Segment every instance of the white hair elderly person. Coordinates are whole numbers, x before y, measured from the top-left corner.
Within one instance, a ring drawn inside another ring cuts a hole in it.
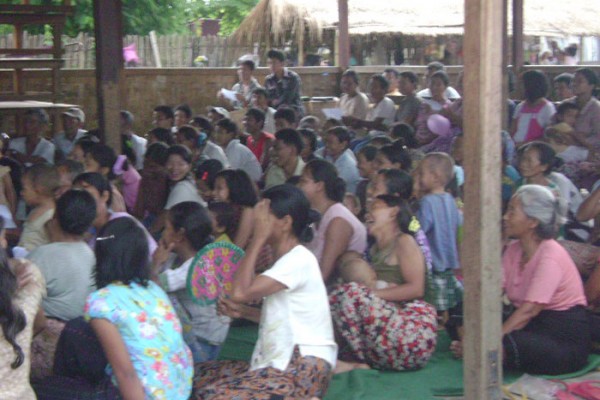
[[[559,221],[558,202],[550,190],[542,185],[525,185],[520,187],[510,201],[503,219],[506,235],[514,240],[507,246],[502,257],[503,277],[503,288],[514,309],[502,325],[504,357],[504,368],[516,369],[532,374],[543,374],[554,375],[574,372],[586,365],[591,345],[589,322],[585,308],[587,304],[580,275],[568,252],[554,239]],[[460,342],[453,342],[453,351],[460,349]]]

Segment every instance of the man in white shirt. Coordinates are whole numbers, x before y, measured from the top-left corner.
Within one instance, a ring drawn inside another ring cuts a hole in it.
[[[24,124],[25,136],[12,139],[9,146],[9,156],[20,162],[26,166],[30,166],[34,164],[45,163],[54,164],[55,150],[55,145],[51,142],[43,137],[44,133],[48,126],[49,120],[48,114],[42,109],[38,108],[28,110],[25,114],[25,120]]]
[[[73,148],[75,142],[86,135],[87,131],[82,128],[85,122],[85,113],[79,108],[75,107],[69,109],[61,114],[62,123],[64,131],[59,133],[54,137],[53,142],[56,148],[58,157],[62,159],[69,155]]]
[[[254,182],[258,182],[261,178],[262,174],[262,170],[259,162],[255,156],[249,148],[240,143],[239,139],[235,139],[238,135],[238,128],[236,124],[227,117],[217,122],[214,134],[213,135],[215,143],[224,149],[225,153],[230,164],[231,168],[244,170]]]
[[[132,113],[126,110],[121,110],[120,114],[121,120],[121,126],[120,124],[121,133],[126,139],[130,140],[132,145],[132,149],[136,157],[135,168],[138,170],[144,169],[143,168],[144,157],[147,145],[147,139],[141,137],[135,134],[133,130],[134,117]]]
[[[423,98],[431,98],[431,93],[429,87],[429,82],[431,77],[435,72],[440,71],[446,71],[445,65],[440,62],[435,61],[428,64],[427,68],[426,85],[425,83],[426,88],[418,92],[416,96]],[[450,100],[456,100],[461,98],[460,94],[452,86],[448,86],[445,92],[445,96]]]

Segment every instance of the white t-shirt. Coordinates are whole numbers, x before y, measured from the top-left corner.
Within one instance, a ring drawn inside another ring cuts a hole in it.
[[[54,136],[53,142],[58,151],[59,149],[65,157],[69,155],[74,147],[74,143],[86,135],[87,131],[82,129],[78,129],[77,133],[72,141],[66,137],[65,132],[61,132]]]
[[[133,150],[136,156],[136,163],[135,167],[138,171],[143,169],[144,159],[145,154],[147,145],[147,139],[146,139],[135,134],[131,134],[131,138],[133,146]]]
[[[449,86],[448,86],[444,93],[445,97],[449,99],[450,100],[456,100],[461,98],[460,94],[453,87]],[[417,96],[423,98],[431,98],[431,93],[429,88],[425,88],[417,93]]]
[[[378,118],[383,118],[383,122],[385,126],[389,128],[394,124],[396,112],[395,104],[389,97],[384,97],[377,105],[367,111],[366,121],[374,121]],[[373,134],[381,131],[372,130],[368,133]]]
[[[183,179],[185,180],[180,181],[171,188],[165,207],[166,211],[170,209],[177,204],[188,201],[197,202],[203,206],[207,206],[205,202],[200,196],[196,187],[192,181],[187,179]]]
[[[270,107],[268,107],[268,108],[265,112],[265,118],[263,130],[269,133],[273,133],[273,135],[276,131],[275,126],[275,122],[274,117],[276,110]]]
[[[268,270],[262,274],[281,283],[288,288],[266,297],[263,304],[258,339],[251,360],[251,370],[269,367],[285,370],[290,362],[295,345],[298,345],[302,356],[315,356],[327,361],[334,368],[337,358],[337,346],[334,340],[333,328],[328,299],[318,262],[314,255],[304,246],[298,245],[282,257]]]
[[[43,138],[42,137],[32,154],[34,156],[43,157],[49,164],[54,164],[55,149],[55,145],[51,142]],[[26,154],[26,137],[18,137],[10,141],[9,149],[14,150],[22,154]]]
[[[342,94],[338,103],[338,107],[341,109],[344,116],[352,116],[359,119],[363,120],[367,118],[367,114],[369,106],[369,101],[368,96],[361,92],[357,92],[357,94],[353,97],[349,97],[347,93]]]
[[[209,159],[214,159],[220,161],[224,168],[229,168],[229,162],[226,155],[224,151],[221,147],[210,141],[207,141],[203,151],[202,155],[206,156]]]
[[[255,182],[260,181],[262,174],[262,169],[260,164],[253,152],[247,147],[240,143],[239,139],[232,139],[225,149],[225,153],[232,169],[241,169],[247,172],[251,179]]]

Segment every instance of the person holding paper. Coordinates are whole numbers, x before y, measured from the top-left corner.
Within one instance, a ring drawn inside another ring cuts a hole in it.
[[[389,87],[389,83],[383,75],[379,74],[375,74],[371,78],[369,82],[370,97],[374,105],[367,112],[366,118],[362,119],[352,116],[345,116],[342,121],[347,125],[355,129],[365,128],[371,135],[382,132],[385,133],[394,122],[396,111],[394,102],[386,96],[387,91]]]
[[[362,120],[366,119],[369,105],[369,100],[367,96],[360,91],[359,85],[358,74],[353,70],[346,70],[342,75],[340,83],[340,86],[343,93],[338,103],[338,107],[342,112],[342,116],[350,116]],[[328,118],[332,118],[341,119],[334,116],[327,115]]]
[[[255,63],[251,60],[245,60],[239,65],[238,72],[239,82],[234,85],[230,91],[226,89],[221,89],[217,95],[219,99],[224,101],[235,109],[245,108],[249,105],[254,90],[261,87],[257,80],[253,76],[253,72],[255,68]]]

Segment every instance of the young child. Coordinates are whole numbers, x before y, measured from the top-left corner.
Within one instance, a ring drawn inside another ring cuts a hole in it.
[[[361,202],[357,195],[353,194],[354,193],[347,192],[344,196],[343,203],[355,216],[359,217],[361,211],[362,205],[361,207]]]
[[[213,200],[212,195],[216,174],[224,169],[223,164],[219,160],[213,159],[209,159],[200,163],[196,168],[194,172],[195,175],[196,185],[201,196],[207,203],[211,202]]]
[[[360,253],[352,251],[348,251],[339,257],[337,264],[337,270],[341,279],[344,283],[355,282],[364,285],[370,289],[374,289],[378,288],[377,276],[373,268],[362,257]]]
[[[234,236],[237,223],[235,207],[231,203],[216,201],[218,202],[212,202],[208,204],[208,208],[212,221],[212,233],[215,238],[215,242],[220,242],[233,243],[231,239]]]
[[[49,243],[49,238],[45,226],[48,221],[53,217],[55,208],[55,194],[60,185],[59,183],[60,179],[56,167],[48,164],[37,164],[28,169],[23,177],[22,184],[23,184],[22,195],[23,199],[27,205],[33,208],[23,226],[23,230],[19,241],[18,246],[24,248],[26,252],[30,252],[41,245]]]
[[[223,170],[216,174],[214,184],[213,199],[216,201],[226,202],[232,204],[237,210],[237,220],[239,221],[233,237],[233,243],[244,250],[250,241],[254,219],[253,208],[258,201],[258,194],[255,186],[246,172],[242,170]]]
[[[143,222],[144,226],[154,233],[159,229],[153,226],[158,217],[162,212],[166,203],[169,191],[168,180],[168,174],[165,166],[168,155],[168,146],[164,143],[158,142],[152,144],[147,148],[144,159],[144,168],[141,175],[142,178],[140,184],[136,204],[134,208],[133,215]]]
[[[115,177],[114,173],[112,171],[117,159],[116,155],[113,149],[106,145],[99,143],[95,143],[84,156],[84,164],[85,172],[99,173],[111,182],[112,197],[110,207],[114,212],[126,212],[126,206],[125,201],[122,195],[112,182]],[[136,204],[134,200],[133,205]]]
[[[429,154],[420,162],[418,177],[420,190],[423,195],[419,202],[418,218],[422,228],[428,240],[432,258],[432,274],[433,304],[441,315],[442,314],[462,301],[462,286],[455,276],[455,271],[460,269],[457,244],[457,233],[459,227],[462,223],[456,203],[451,195],[445,191],[445,187],[453,177],[454,160],[447,154],[434,152]]]
[[[230,319],[217,314],[216,304],[204,307],[195,303],[188,292],[186,284],[189,270],[196,255],[201,249],[212,242],[212,221],[206,209],[196,202],[182,202],[174,206],[168,211],[165,226],[159,247],[153,256],[153,278],[164,289],[169,293],[184,327],[184,338],[192,352],[195,363],[213,360],[217,357],[228,331]],[[175,259],[168,259],[172,251],[176,255]]]
[[[60,186],[55,196],[60,197],[62,194],[71,189],[72,183],[76,177],[80,174],[84,172],[84,167],[83,163],[70,159],[66,159],[56,164],[59,176],[59,180]]]

